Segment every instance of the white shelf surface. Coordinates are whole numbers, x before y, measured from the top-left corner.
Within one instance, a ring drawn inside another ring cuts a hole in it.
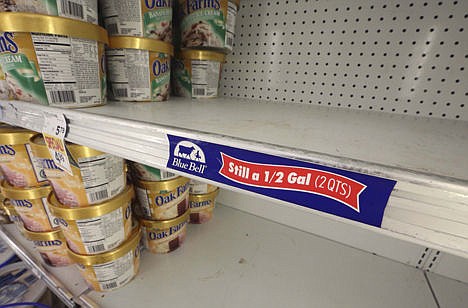
[[[63,113],[70,122],[68,140],[156,167],[165,167],[169,155],[166,134],[169,134],[307,161],[337,168],[398,180],[385,212],[382,229],[372,228],[368,229],[463,257],[468,258],[468,129],[468,122],[443,119],[427,118],[299,104],[286,104],[223,98],[207,100],[191,100],[175,98],[167,102],[157,103],[127,103],[111,102],[104,106],[77,110],[67,110],[19,102],[0,102],[5,109],[3,121],[39,131],[43,125],[43,112]],[[235,191],[240,190],[224,185],[219,185]],[[365,227],[361,224],[349,221],[353,225]]]
[[[454,280],[450,280],[442,276],[436,274],[428,273],[428,279],[434,291],[434,293],[441,308],[442,307],[468,307],[468,295],[467,284],[462,283]]]
[[[126,286],[112,292],[102,293],[87,290],[82,279],[73,267],[55,269],[47,267],[48,277],[62,282],[64,288],[75,296],[75,302],[88,306],[113,307],[146,307],[150,305],[163,305],[173,307],[189,306],[194,308],[215,307],[375,307],[437,307],[436,302],[421,270],[330,241],[223,205],[218,204],[213,220],[203,225],[190,225],[185,243],[176,251],[163,255],[154,255],[147,252],[143,253],[140,271],[136,278]],[[461,294],[468,294],[468,285],[437,276],[433,288],[439,302],[444,303],[446,307],[464,307],[468,305],[468,298]],[[40,264],[39,257],[30,244],[24,240],[12,224],[5,228],[9,236],[22,245],[18,246],[26,254],[35,256],[34,260]],[[445,283],[456,285],[456,290],[442,287]]]

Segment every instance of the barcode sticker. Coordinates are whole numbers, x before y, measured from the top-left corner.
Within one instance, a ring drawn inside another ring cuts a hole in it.
[[[115,88],[113,89],[114,93],[114,96],[117,97],[128,97],[128,89],[126,88]]]
[[[106,189],[98,191],[89,193],[87,193],[87,195],[88,199],[93,203],[97,201],[104,200],[110,197],[109,196],[107,189]]]
[[[64,140],[68,128],[64,114],[51,114],[44,111],[44,125],[42,129],[44,140],[53,160],[56,165],[70,174],[73,175]]]
[[[75,94],[73,90],[65,90],[61,91],[48,91],[49,97],[52,103],[71,103],[76,102]]]
[[[65,15],[66,16],[79,17],[80,19],[84,19],[83,9],[83,5],[79,3],[73,1],[67,0],[62,0],[60,1],[61,7],[61,13]]]
[[[192,75],[191,79],[192,83],[192,97],[197,98],[212,97],[216,97],[218,94],[218,90],[220,71],[220,63],[215,61],[203,60],[192,60]]]

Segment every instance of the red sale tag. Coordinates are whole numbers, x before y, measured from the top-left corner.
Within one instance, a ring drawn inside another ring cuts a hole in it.
[[[315,169],[293,166],[261,164],[243,161],[232,157],[221,152],[222,166],[220,170],[220,174],[229,179],[239,183],[258,187],[301,191],[324,196],[340,202],[348,206],[357,212],[360,212],[359,196],[367,186],[361,183],[347,177],[333,173]]]

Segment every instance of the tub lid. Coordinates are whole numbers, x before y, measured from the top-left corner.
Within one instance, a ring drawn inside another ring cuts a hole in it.
[[[114,36],[109,38],[109,48],[123,48],[134,49],[147,50],[156,52],[165,53],[173,56],[174,52],[174,47],[170,44],[165,42],[147,38],[136,37],[124,36]]]
[[[13,250],[9,247],[7,243],[5,243],[3,239],[0,238],[0,269],[6,266],[16,259],[16,255]]]
[[[46,286],[44,282],[38,279],[26,266],[23,262],[17,262],[4,267],[0,269],[0,305],[23,302],[37,302],[44,294],[46,290]]]
[[[132,185],[127,185],[123,191],[118,195],[112,199],[96,204],[87,207],[83,207],[71,208],[61,204],[56,198],[55,194],[51,193],[48,198],[48,202],[51,210],[55,216],[65,219],[73,220],[77,220],[93,218],[101,216],[111,212],[119,208],[120,207],[125,206],[133,199],[134,195],[134,190]]]
[[[51,186],[47,185],[43,186],[28,188],[21,188],[15,187],[11,185],[4,179],[1,183],[1,190],[3,195],[7,198],[16,200],[35,199],[44,198],[48,196],[51,191]]]
[[[104,43],[108,44],[108,38],[107,31],[103,28],[91,23],[81,21],[68,18],[31,13],[17,12],[0,12],[0,31],[21,32],[31,32],[51,34],[71,36],[72,37],[98,41]]]
[[[60,228],[53,231],[47,232],[33,232],[26,229],[27,228],[22,228],[21,233],[28,239],[32,241],[51,241],[59,239],[64,240],[65,238]]]
[[[143,188],[147,190],[158,192],[163,191],[170,191],[176,189],[177,187],[185,185],[189,183],[190,179],[180,176],[175,178],[167,180],[157,181],[152,181],[136,180],[135,183],[137,187]]]
[[[139,218],[141,225],[149,228],[166,229],[170,228],[171,226],[175,226],[179,224],[184,221],[187,221],[189,217],[190,213],[189,209],[185,213],[175,218],[167,220],[158,221],[148,220],[141,218]]]
[[[9,145],[24,144],[28,143],[30,137],[37,133],[26,129],[24,129],[19,127],[5,126],[2,125],[0,128],[0,144],[2,145],[6,144]]]
[[[225,54],[221,52],[218,52],[210,50],[200,50],[186,49],[182,49],[180,53],[181,57],[185,59],[209,60],[211,60],[219,62],[224,63],[225,59]]]
[[[137,247],[140,241],[141,237],[141,230],[138,224],[133,230],[129,238],[121,245],[114,249],[110,251],[95,255],[83,255],[75,253],[68,248],[68,253],[71,259],[77,263],[89,266],[106,263],[113,261],[125,255],[130,251]]]

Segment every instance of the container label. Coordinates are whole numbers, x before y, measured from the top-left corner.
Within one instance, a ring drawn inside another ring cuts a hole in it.
[[[226,31],[225,42],[226,48],[232,50],[233,48],[234,37],[236,20],[237,12],[237,5],[232,2],[228,2],[227,20],[226,25]]]
[[[215,61],[203,60],[191,60],[191,70],[192,97],[199,98],[218,97],[218,91],[220,68],[221,63]]]
[[[385,208],[396,181],[320,165],[304,161],[297,160],[205,142],[168,135],[170,147],[167,167],[176,170],[235,187],[261,195],[306,207],[367,224],[380,227]]]
[[[135,274],[133,256],[134,252],[132,250],[125,255],[113,261],[106,263],[93,266],[94,271],[99,284],[102,290],[111,290],[117,288],[122,285],[128,282]]]

